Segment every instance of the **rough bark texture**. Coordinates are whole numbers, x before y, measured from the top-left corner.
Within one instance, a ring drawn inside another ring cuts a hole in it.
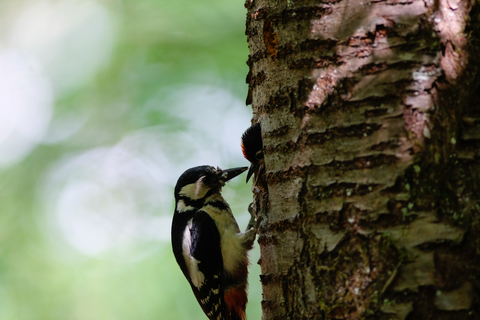
[[[253,105],[254,121],[261,121],[266,172],[255,181],[257,203],[266,191],[269,209],[260,232],[261,260],[263,292],[263,319],[480,319],[478,291],[480,268],[480,101],[479,97],[480,33],[480,4],[472,0],[371,0],[291,1],[247,0],[247,35],[250,48],[247,102]]]

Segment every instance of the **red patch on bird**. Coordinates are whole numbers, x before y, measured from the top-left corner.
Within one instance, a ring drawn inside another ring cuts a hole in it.
[[[245,320],[246,318],[245,311],[248,300],[245,288],[242,289],[238,288],[227,289],[224,294],[224,299],[228,308],[227,314],[227,319],[238,319]]]
[[[247,153],[246,152],[244,143],[242,142],[241,146],[242,148],[242,152],[244,156],[245,159],[249,160],[247,156]]]
[[[262,150],[263,146],[260,123],[256,123],[248,128],[243,134],[241,139],[242,145],[242,151],[245,158],[252,163],[257,162],[256,155],[257,153]]]

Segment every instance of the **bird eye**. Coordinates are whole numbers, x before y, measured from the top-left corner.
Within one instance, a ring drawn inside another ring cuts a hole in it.
[[[203,176],[201,179],[203,183],[203,184],[208,185],[210,185],[212,182],[212,177],[207,176]]]

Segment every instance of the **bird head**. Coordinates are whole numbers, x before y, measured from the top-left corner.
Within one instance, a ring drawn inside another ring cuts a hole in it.
[[[261,133],[261,128],[260,123],[255,123],[244,132],[241,139],[242,143],[242,148],[243,154],[246,159],[251,162],[251,165],[248,172],[246,181],[248,182],[249,179],[254,172],[258,172],[262,165],[264,160],[263,153],[263,143]]]
[[[178,180],[175,189],[175,197],[177,201],[182,197],[194,200],[200,200],[205,198],[212,194],[220,192],[222,187],[230,180],[248,169],[248,167],[241,167],[222,170],[222,169],[206,165],[191,168],[185,171]]]

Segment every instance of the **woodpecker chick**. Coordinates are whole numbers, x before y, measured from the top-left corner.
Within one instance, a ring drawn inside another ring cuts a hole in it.
[[[245,310],[247,302],[248,270],[248,251],[252,248],[258,226],[245,231],[241,232],[228,204],[222,196],[221,191],[226,182],[247,170],[248,166],[224,170],[205,165],[192,168],[184,172],[178,180],[174,190],[176,205],[171,229],[172,247],[176,260],[189,283],[197,300],[205,313],[210,320],[246,320]]]
[[[259,174],[260,170],[264,167],[263,144],[261,133],[261,128],[260,123],[255,123],[244,132],[241,139],[242,143],[242,148],[243,154],[246,159],[251,162],[251,165],[248,172],[246,181],[248,181],[253,173]]]

